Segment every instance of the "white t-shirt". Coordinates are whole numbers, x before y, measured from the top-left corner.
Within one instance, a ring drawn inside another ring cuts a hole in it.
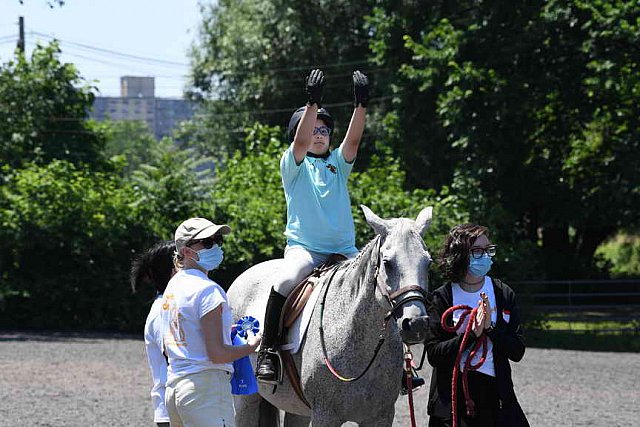
[[[145,324],[144,335],[145,346],[148,363],[150,368],[153,382],[153,386],[151,390],[151,397],[154,408],[154,423],[169,423],[169,416],[164,401],[165,391],[165,387],[167,376],[167,362],[162,352],[162,336],[161,319],[162,295],[158,295],[152,305]]]
[[[200,323],[202,317],[222,304],[222,339],[225,344],[232,345],[230,334],[232,323],[232,315],[225,292],[219,285],[212,281],[201,271],[197,269],[180,270],[169,282],[164,294],[162,307],[164,332],[163,339],[165,350],[169,360],[167,385],[181,377],[211,369],[218,369],[233,373],[233,367],[232,363],[222,364],[215,364],[209,359],[206,349],[204,335]]]
[[[485,292],[489,300],[492,309],[491,314],[491,321],[495,323],[497,318],[496,305],[496,300],[491,277],[485,276],[483,287],[476,292],[468,292],[462,289],[458,283],[452,283],[453,305],[466,305],[472,308],[477,307],[480,299],[480,293]],[[494,377],[496,376],[493,358],[493,345],[491,339],[487,337],[488,350],[485,361],[478,371]],[[460,362],[460,371],[464,368],[465,363],[470,353],[471,347],[463,353]],[[477,364],[482,356],[482,347],[480,347],[472,361],[473,365]],[[453,320],[455,326],[464,310],[455,310],[453,314]],[[458,335],[463,334],[466,329],[470,316],[468,315],[465,319],[464,325],[457,330]]]

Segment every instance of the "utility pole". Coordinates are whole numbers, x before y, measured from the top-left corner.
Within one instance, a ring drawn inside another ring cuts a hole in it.
[[[17,47],[20,52],[24,54],[25,50],[25,46],[24,25],[24,19],[21,15],[19,18],[19,38],[17,43]]]

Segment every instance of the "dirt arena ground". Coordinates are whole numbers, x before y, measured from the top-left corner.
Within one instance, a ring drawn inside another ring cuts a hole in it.
[[[45,333],[23,333],[0,331],[0,426],[149,426],[154,426],[149,396],[150,378],[146,364],[142,339],[133,336]],[[529,348],[522,363],[513,364],[516,392],[532,426],[640,426],[640,355],[633,353],[605,353],[533,349]],[[428,391],[426,387],[415,393],[416,414],[418,426],[426,426],[428,421],[426,410]],[[410,426],[407,397],[400,397],[397,402],[394,426]],[[428,383],[429,369],[424,373]]]

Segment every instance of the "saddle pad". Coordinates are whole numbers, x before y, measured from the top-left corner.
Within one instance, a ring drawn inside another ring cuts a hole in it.
[[[289,328],[286,339],[284,341],[285,343],[280,346],[280,350],[284,350],[289,351],[293,354],[297,353],[305,336],[314,308],[323,288],[323,281],[320,280],[315,283],[313,291],[302,312],[293,323],[291,327]]]

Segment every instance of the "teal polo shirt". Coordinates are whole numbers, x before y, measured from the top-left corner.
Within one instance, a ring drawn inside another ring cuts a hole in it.
[[[285,152],[279,162],[287,207],[287,223],[285,234],[289,246],[302,246],[308,250],[326,254],[334,253],[349,254],[357,251],[355,244],[355,229],[351,211],[350,199],[346,182],[354,164],[346,162],[343,156],[342,145],[337,149],[332,151],[326,159],[305,156],[304,160],[297,166],[291,145]]]

